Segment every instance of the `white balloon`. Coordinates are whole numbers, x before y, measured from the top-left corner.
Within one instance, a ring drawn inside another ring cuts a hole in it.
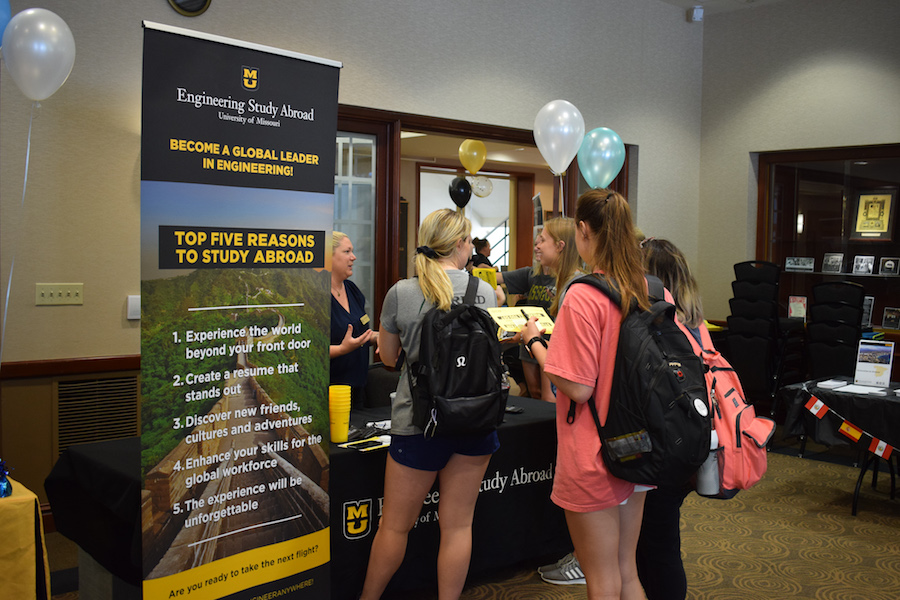
[[[492,191],[492,182],[488,177],[482,176],[475,176],[470,182],[473,194],[480,198],[488,197]]]
[[[14,81],[26,97],[36,101],[40,101],[50,97],[59,89],[69,76],[75,61],[75,42],[71,31],[63,19],[51,11],[39,8],[33,8],[18,13],[11,18],[3,35],[3,59]]]
[[[565,100],[555,100],[548,103],[539,110],[534,122],[534,137],[538,148],[553,173],[559,175],[565,172],[577,154],[585,134],[585,126],[583,117],[578,109],[571,103]]]

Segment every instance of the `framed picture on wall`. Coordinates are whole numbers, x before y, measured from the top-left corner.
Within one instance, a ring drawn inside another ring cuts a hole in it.
[[[896,257],[883,257],[880,259],[879,274],[884,275],[891,275],[895,276],[900,274],[900,258]]]
[[[870,327],[872,324],[872,315],[874,310],[874,306],[875,296],[864,296],[863,307],[863,313],[861,319],[861,326],[866,327]]]
[[[785,260],[785,271],[802,271],[813,272],[815,265],[815,259],[812,257],[787,257]]]
[[[843,269],[843,253],[825,253],[822,266],[822,272],[831,273],[841,273]]]
[[[856,241],[892,241],[892,237],[894,209],[897,193],[896,189],[892,190],[884,190],[861,192],[856,196],[856,210],[851,216],[853,220],[850,239]]]
[[[894,307],[886,307],[883,312],[882,327],[884,329],[900,329],[900,308]]]
[[[867,274],[873,274],[874,270],[875,256],[865,256],[859,255],[854,257],[854,261],[852,271],[852,273],[856,275]]]

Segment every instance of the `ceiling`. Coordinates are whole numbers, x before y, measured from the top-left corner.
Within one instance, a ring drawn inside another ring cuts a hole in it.
[[[786,0],[660,0],[668,4],[680,7],[686,10],[693,7],[699,6],[704,9],[704,16],[729,12],[745,9],[753,8],[785,1]]]
[[[401,144],[401,157],[406,160],[412,160],[423,163],[434,163],[446,166],[461,166],[459,158],[459,147],[465,138],[429,134],[425,135],[403,132],[403,136],[412,135],[419,135],[415,137],[403,137]],[[486,148],[487,161],[512,166],[526,166],[542,168],[547,168],[547,164],[536,147],[532,145],[526,146],[482,139]]]

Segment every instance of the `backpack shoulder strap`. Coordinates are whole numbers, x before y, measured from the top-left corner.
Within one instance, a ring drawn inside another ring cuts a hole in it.
[[[611,300],[617,306],[621,308],[621,296],[616,290],[610,287],[606,278],[594,273],[578,278],[571,282],[570,286],[579,283],[587,284],[599,290]]]
[[[700,328],[700,332],[702,344],[705,350],[715,350],[715,346],[712,340],[711,335],[705,323],[701,323]]]
[[[575,280],[571,283],[585,283],[590,285],[601,291],[614,303],[621,308],[621,296],[616,290],[610,287],[607,279],[596,274],[590,274]],[[648,286],[649,297],[651,301],[658,300],[665,300],[665,290],[662,281],[657,277],[650,275],[645,275]]]
[[[463,300],[463,304],[474,305],[476,300],[477,290],[479,283],[480,279],[474,276],[475,275],[470,275],[466,291]]]
[[[648,292],[651,301],[656,300],[665,300],[665,289],[661,280],[655,276],[651,275],[645,275],[648,285]]]

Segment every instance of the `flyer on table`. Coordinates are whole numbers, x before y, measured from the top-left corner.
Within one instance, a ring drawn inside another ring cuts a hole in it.
[[[247,599],[268,595],[323,599],[329,597],[328,411],[329,274],[324,270],[333,220],[333,187],[339,63],[147,22],[144,33],[141,181],[141,437],[143,598]]]

